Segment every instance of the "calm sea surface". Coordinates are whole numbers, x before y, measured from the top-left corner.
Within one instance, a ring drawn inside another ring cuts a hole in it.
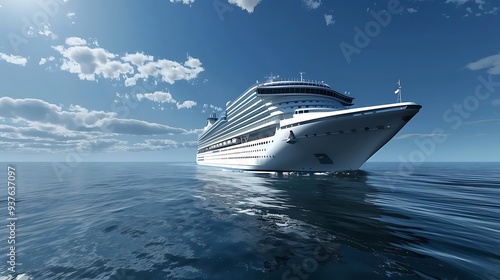
[[[238,172],[197,166],[193,164],[153,163],[82,163],[67,170],[58,178],[51,163],[17,163],[16,224],[16,271],[29,274],[34,280],[65,279],[155,280],[160,279],[460,279],[500,279],[500,163],[428,163],[415,168],[412,172],[398,173],[398,163],[369,163],[363,166],[363,171],[330,175],[301,176]],[[7,227],[7,164],[3,163],[0,173],[1,201],[0,253],[1,257],[0,275],[7,275],[9,246],[7,239],[10,233]]]

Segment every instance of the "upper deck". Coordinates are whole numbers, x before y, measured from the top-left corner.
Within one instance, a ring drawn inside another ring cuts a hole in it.
[[[259,84],[255,87],[258,94],[268,95],[271,94],[312,94],[328,96],[332,97],[336,99],[344,106],[349,106],[353,105],[354,98],[344,94],[338,92],[334,90],[327,84],[323,82],[311,81],[299,80],[301,81],[285,80],[280,81],[272,81]]]

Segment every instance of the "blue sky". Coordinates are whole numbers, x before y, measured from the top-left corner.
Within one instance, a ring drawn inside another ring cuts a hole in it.
[[[354,95],[356,107],[396,102],[395,90],[398,78],[402,81],[404,101],[413,101],[424,106],[421,112],[390,142],[373,157],[371,161],[498,161],[500,157],[500,45],[499,26],[500,0],[392,0],[388,1],[240,0],[160,0],[134,1],[60,0],[14,1],[0,0],[0,161],[67,161],[195,161],[197,136],[209,113],[223,110],[227,101],[234,99],[257,80],[263,81],[270,73],[285,78],[298,78],[301,71],[307,79],[325,81],[336,90]]]

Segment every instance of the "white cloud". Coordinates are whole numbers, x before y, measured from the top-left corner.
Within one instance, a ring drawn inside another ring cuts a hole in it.
[[[448,0],[444,3],[453,3],[459,5],[461,5],[469,1],[470,0]]]
[[[499,8],[497,7],[493,7],[490,11],[486,12],[486,14],[490,14],[497,15],[497,14],[499,10]]]
[[[134,54],[129,54],[127,53],[123,58],[124,61],[133,63],[134,65],[138,66],[142,66],[146,63],[144,62],[149,62],[154,60],[154,57],[150,55],[146,55],[138,52]]]
[[[52,61],[56,58],[52,56],[51,56],[47,58],[41,58],[39,64],[39,65],[43,65],[48,62],[51,61]]]
[[[182,134],[187,133],[187,129],[177,128],[155,123],[150,123],[139,120],[118,118],[116,112],[109,112],[90,110],[77,105],[71,105],[68,110],[64,110],[59,106],[44,101],[39,99],[15,99],[8,97],[0,97],[0,117],[11,121],[28,123],[31,126],[37,126],[41,125],[54,127],[54,130],[76,132],[92,132],[102,134],[117,134],[140,135],[171,134]]]
[[[202,131],[203,133],[205,129],[203,128],[199,128],[197,129],[193,129],[187,132],[189,133],[186,134],[191,134],[198,135],[202,133]]]
[[[335,23],[335,20],[333,20],[333,15],[327,14],[324,15],[324,16],[326,23],[327,27],[329,25],[331,25]]]
[[[63,63],[60,68],[65,71],[76,74],[83,80],[94,80],[99,76],[110,79],[120,79],[123,75],[133,73],[133,68],[130,64],[121,62],[118,60],[114,60],[117,56],[102,48],[91,48],[87,46],[78,45],[74,46],[70,45],[69,47],[59,46],[52,47],[63,56]],[[76,39],[68,38],[69,43],[80,43],[83,41]]]
[[[455,4],[457,7],[462,6],[468,6],[465,8],[467,13],[462,17],[468,17],[469,15],[473,15],[478,16],[490,14],[496,15],[498,11],[498,6],[494,6],[497,4],[492,4],[493,1],[489,1],[487,2],[484,0],[447,0],[445,3]],[[474,4],[475,4],[478,11],[474,13],[473,14],[473,10],[470,6]],[[465,5],[463,5],[467,3],[469,4]]]
[[[70,19],[73,19],[71,18],[75,17],[76,14],[73,12],[69,12],[65,15]]]
[[[154,102],[159,103],[176,103],[176,101],[172,96],[170,93],[166,92],[157,91],[153,93],[139,94],[135,95],[140,102],[143,99],[147,99]]]
[[[199,59],[188,56],[187,61],[182,64],[174,61],[163,59],[157,61],[156,66],[158,69],[159,74],[164,82],[167,82],[171,84],[178,80],[190,80],[196,78],[198,74],[204,70]]]
[[[35,123],[27,124],[17,122],[16,126],[4,125],[0,125],[0,151],[18,152],[53,153],[61,151],[77,151],[85,153],[94,151],[115,150],[116,145],[125,145],[127,142],[116,139],[112,139],[108,136],[104,134],[98,134],[94,132],[79,132],[69,131],[63,128],[54,125],[40,124]]]
[[[146,79],[150,76],[154,77],[158,76],[158,70],[154,61],[154,57],[150,55],[146,55],[142,53],[129,54],[127,53],[122,59],[126,62],[128,62],[136,66],[137,72],[132,77],[128,77],[125,81],[125,86],[132,86],[136,85],[138,79]]]
[[[407,8],[407,12],[412,13],[416,13],[417,11],[417,9],[413,8]]]
[[[188,109],[193,107],[197,105],[198,104],[194,101],[188,100],[181,103],[176,101],[172,96],[170,93],[166,92],[157,91],[153,93],[147,93],[143,94],[143,93],[136,94],[136,98],[140,101],[144,99],[146,99],[160,104],[161,103],[169,103],[176,104],[177,109],[181,109],[186,108]],[[164,108],[162,107],[158,107],[162,110],[164,110]]]
[[[163,81],[172,84],[179,80],[190,80],[196,78],[198,74],[204,71],[201,61],[198,59],[188,56],[186,61],[182,64],[178,62],[165,59],[160,59],[154,62],[154,57],[152,56],[141,53],[136,53],[134,54],[127,54],[123,57],[123,61],[128,62],[135,66],[137,70],[134,75],[127,78],[125,82],[125,86],[132,86],[136,84],[137,80],[141,79],[145,79],[149,77],[159,77]]]
[[[182,2],[184,4],[190,4],[194,3],[195,0],[170,0],[171,3],[180,2]]]
[[[70,46],[76,46],[83,45],[87,45],[87,44],[86,40],[78,37],[68,37],[67,39],[66,37],[65,43]]]
[[[255,7],[262,1],[260,0],[228,0],[229,3],[237,6],[244,10],[246,10],[248,13],[252,13],[253,12]]]
[[[466,67],[471,70],[476,70],[489,69],[486,71],[490,74],[500,74],[500,54],[496,54],[496,55],[489,56],[478,60],[474,62],[467,64]]]
[[[304,4],[306,5],[308,9],[316,9],[320,7],[322,3],[321,0],[303,0]]]
[[[187,55],[187,60],[183,63],[165,59],[161,59],[154,61],[154,57],[142,53],[126,54],[122,57],[112,53],[103,48],[88,46],[86,40],[76,37],[71,37],[66,39],[66,46],[53,46],[52,48],[59,52],[63,57],[63,62],[61,69],[78,75],[81,80],[96,80],[96,78],[101,77],[108,79],[124,79],[125,86],[132,86],[136,84],[138,79],[157,78],[164,82],[172,84],[179,80],[188,80],[195,79],[204,69],[200,60]]]
[[[50,30],[50,26],[48,25],[44,25],[43,28],[39,29],[39,34],[45,36],[49,37],[53,40],[57,39],[58,37],[57,35]]]
[[[136,151],[159,150],[165,150],[179,148],[188,148],[197,146],[197,141],[190,141],[178,142],[173,140],[167,139],[147,139],[142,143],[136,143],[133,147],[125,148],[131,151]]]
[[[19,141],[26,140],[25,142],[32,140],[37,141],[45,140],[62,141],[70,141],[87,139],[92,137],[91,135],[87,134],[73,132],[48,125],[33,124],[32,126],[24,126],[24,127],[5,125],[0,125],[0,139],[7,140],[15,140]]]
[[[178,109],[186,108],[188,109],[193,107],[197,105],[198,104],[194,101],[189,100],[185,101],[181,103],[177,103],[176,105]]]
[[[9,55],[0,52],[0,60],[3,60],[9,63],[18,65],[23,66],[25,66],[27,63],[28,59],[21,56],[11,55],[13,54]]]

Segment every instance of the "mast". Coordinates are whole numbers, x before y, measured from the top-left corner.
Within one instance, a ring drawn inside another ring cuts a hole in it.
[[[397,98],[397,103],[402,103],[402,89],[400,80],[398,78],[398,89],[394,92],[398,95]]]

